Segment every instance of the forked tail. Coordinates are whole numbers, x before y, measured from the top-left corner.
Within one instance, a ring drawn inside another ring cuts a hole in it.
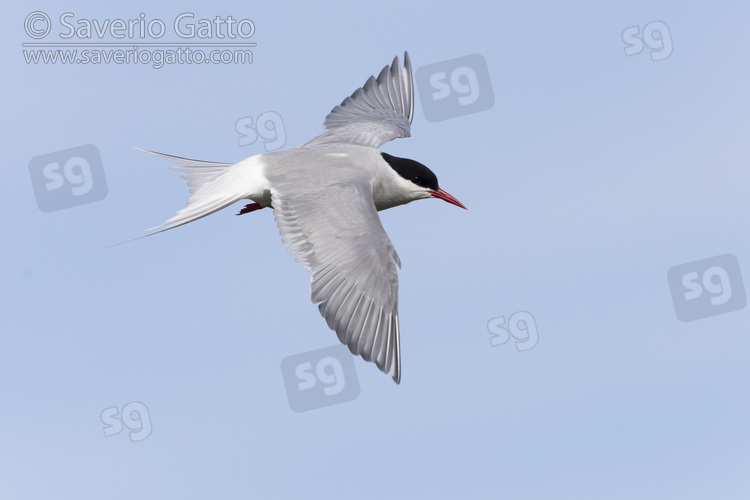
[[[233,164],[193,160],[146,150],[139,148],[134,148],[141,151],[174,161],[179,164],[168,168],[182,172],[181,178],[186,180],[190,189],[190,194],[186,206],[180,210],[171,218],[160,225],[149,229],[150,233],[144,236],[156,234],[194,221],[224,208],[244,198],[244,195],[226,182],[222,182],[222,177]]]

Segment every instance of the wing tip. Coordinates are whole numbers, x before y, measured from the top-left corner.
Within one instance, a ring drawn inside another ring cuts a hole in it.
[[[398,316],[396,313],[395,322],[395,337],[393,359],[391,367],[390,373],[395,383],[400,385],[401,375],[401,366],[400,343],[400,333]]]
[[[405,79],[409,81],[405,84],[408,95],[409,104],[408,119],[409,123],[411,124],[413,120],[414,108],[414,100],[413,79],[413,75],[411,61],[408,53],[405,49],[404,54],[404,67],[403,67]]]

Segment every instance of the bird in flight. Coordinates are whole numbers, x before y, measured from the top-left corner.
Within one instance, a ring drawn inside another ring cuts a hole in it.
[[[289,244],[288,250],[311,274],[311,297],[329,326],[352,353],[374,363],[399,384],[401,376],[400,344],[398,312],[398,271],[400,260],[376,212],[421,199],[437,198],[462,208],[467,207],[440,188],[435,174],[420,162],[387,154],[377,148],[394,138],[409,137],[414,107],[413,77],[409,55],[405,52],[403,68],[397,58],[332,110],[325,119],[323,133],[298,148],[256,155],[234,164],[200,161],[143,150],[178,163],[170,168],[181,172],[190,189],[187,205],[149,235],[175,228],[206,216],[242,200],[253,201],[240,210],[239,215],[270,207],[284,242]]]

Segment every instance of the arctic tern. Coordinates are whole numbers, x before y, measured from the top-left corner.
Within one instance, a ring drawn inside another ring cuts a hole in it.
[[[326,116],[322,134],[297,148],[256,155],[234,164],[199,161],[143,150],[178,163],[170,168],[181,172],[190,189],[187,205],[150,234],[156,234],[194,221],[245,199],[253,202],[241,209],[238,215],[271,207],[283,241],[289,244],[288,250],[311,274],[311,297],[329,326],[352,353],[375,363],[380,370],[391,375],[396,383],[400,382],[401,370],[398,310],[398,271],[400,260],[376,212],[421,199],[437,198],[462,208],[467,207],[440,188],[435,174],[419,162],[386,154],[377,148],[394,138],[409,137],[414,107],[413,77],[409,54],[404,52],[404,67],[395,57],[391,66],[385,66],[377,78],[372,77]]]

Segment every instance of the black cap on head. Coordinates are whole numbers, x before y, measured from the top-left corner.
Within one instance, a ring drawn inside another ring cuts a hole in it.
[[[414,160],[397,157],[381,152],[383,159],[403,178],[419,186],[435,191],[439,190],[438,181],[436,175],[428,168],[424,165]]]

